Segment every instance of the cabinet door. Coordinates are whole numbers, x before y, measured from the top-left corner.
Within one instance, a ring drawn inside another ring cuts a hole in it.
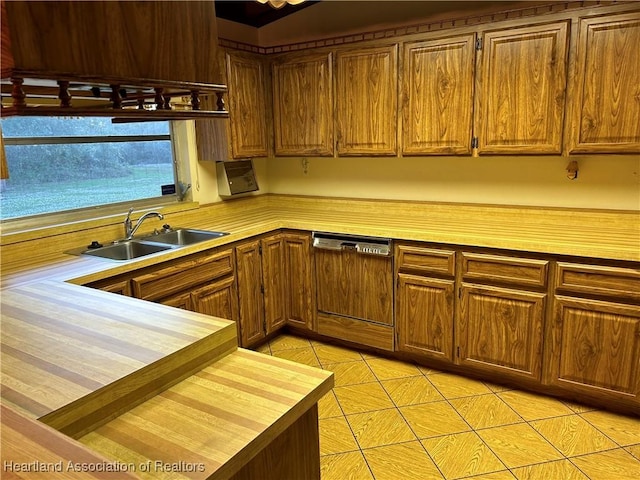
[[[229,115],[231,130],[231,138],[232,154],[234,158],[258,157],[267,155],[267,136],[265,98],[264,66],[261,60],[252,56],[235,53],[227,53],[227,72],[229,107]]]
[[[396,135],[397,127],[397,45],[339,52],[336,56],[336,85],[338,136],[338,155],[395,155],[397,151]]]
[[[311,256],[311,239],[309,235],[287,233],[283,235],[285,252],[285,267],[284,276],[286,283],[286,315],[287,323],[310,330],[315,331],[315,290],[313,280],[313,264]]]
[[[570,153],[640,153],[640,19],[637,13],[624,15],[584,19],[580,19],[578,46],[577,67],[573,95],[574,99],[571,130]]]
[[[438,359],[452,361],[453,339],[453,313],[454,281],[434,279],[404,274],[399,274],[397,297],[397,346],[398,350]]]
[[[552,383],[574,392],[592,393],[614,399],[618,397],[640,402],[640,307],[592,300],[584,300],[561,296],[556,296],[555,301],[552,343],[548,364]]]
[[[508,376],[532,378],[539,380],[541,376],[541,364],[542,330],[544,321],[545,301],[545,294],[494,287],[463,284],[461,294],[461,300],[458,324],[459,363],[480,370],[499,373]]]
[[[409,43],[404,44],[403,86],[402,91],[402,154],[407,155],[449,154],[471,154],[472,117],[475,61],[475,34],[457,37]]]
[[[333,126],[332,55],[328,54],[314,54],[278,60],[273,66],[274,119],[275,155],[306,155],[333,156]]]
[[[238,311],[238,300],[234,276],[229,276],[197,289],[192,292],[192,298],[194,309],[197,312],[219,317],[230,320],[238,321],[239,316]]]
[[[286,325],[285,278],[284,274],[285,264],[285,256],[284,243],[282,235],[278,234],[262,239],[262,269],[263,289],[264,315],[266,326],[266,333],[269,334],[278,329]]]
[[[184,293],[165,298],[160,301],[162,304],[186,310],[192,311],[194,310],[191,292],[186,292]]]
[[[246,347],[251,345],[264,338],[265,333],[262,286],[262,274],[260,250],[260,240],[254,240],[236,247],[236,273],[238,285],[238,292],[241,340],[241,346]]]
[[[481,73],[478,77],[477,95],[479,116],[474,129],[478,142],[479,153],[488,154],[524,153],[529,154],[559,154],[562,150],[563,119],[565,100],[567,49],[567,23],[558,23],[546,25],[483,33]]]
[[[131,281],[128,279],[115,280],[109,279],[109,280],[97,282],[87,285],[87,286],[105,291],[122,295],[127,296],[132,296],[133,292],[131,286]]]

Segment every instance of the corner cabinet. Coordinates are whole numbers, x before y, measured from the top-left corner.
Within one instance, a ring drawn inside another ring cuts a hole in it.
[[[272,68],[273,80],[273,94],[275,153],[282,156],[309,155],[322,156],[332,156],[334,152],[333,90],[332,53],[323,53],[281,57],[274,61]]]
[[[236,246],[236,271],[238,286],[238,290],[241,346],[248,347],[257,344],[268,335],[285,325],[285,284],[283,272],[284,268],[284,242],[281,233],[264,238],[247,241]]]
[[[481,50],[480,70],[477,80],[476,108],[477,112],[474,129],[475,142],[480,154],[561,154],[562,149],[568,46],[568,22],[561,22],[522,28],[483,32],[478,46]]]
[[[284,276],[287,294],[285,305],[286,324],[303,330],[316,331],[316,295],[314,262],[311,249],[311,235],[307,233],[284,232],[283,236],[285,256]]]
[[[228,87],[229,113],[231,136],[231,148],[233,158],[261,157],[267,156],[268,150],[268,133],[266,117],[266,102],[264,93],[267,89],[264,61],[256,55],[232,52],[227,52],[226,57],[226,67]]]
[[[339,155],[397,155],[397,150],[397,80],[398,76],[397,61],[397,45],[385,46],[336,52],[337,151]]]
[[[635,13],[622,15],[583,19],[579,22],[578,46],[572,115],[572,126],[569,153],[640,153],[640,15]]]
[[[401,108],[402,112],[402,155],[436,155],[471,154],[471,139],[475,60],[475,34],[408,43],[403,45],[402,90]]]

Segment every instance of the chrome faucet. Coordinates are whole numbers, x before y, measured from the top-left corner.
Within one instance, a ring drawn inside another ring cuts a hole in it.
[[[134,235],[145,219],[152,217],[156,217],[161,220],[165,217],[158,212],[153,211],[146,213],[139,218],[135,226],[132,225],[131,214],[134,209],[130,208],[124,222],[125,240],[130,240]]]

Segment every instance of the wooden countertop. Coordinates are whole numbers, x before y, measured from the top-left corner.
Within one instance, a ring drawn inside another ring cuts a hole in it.
[[[82,284],[149,266],[164,260],[169,260],[281,228],[323,231],[374,236],[475,247],[485,247],[527,252],[640,262],[640,211],[602,211],[548,208],[492,206],[373,200],[338,199],[275,195],[264,195],[215,204],[173,215],[167,221],[174,226],[231,232],[228,236],[126,262],[116,262],[100,259],[68,255],[62,252],[90,242],[96,234],[80,231],[62,234],[54,229],[50,237],[40,238],[33,232],[2,234],[2,280],[4,286],[38,281],[47,278]]]
[[[235,350],[237,346],[235,322],[167,307],[89,288],[60,282],[47,281],[2,290],[1,358],[2,372],[2,402],[29,417],[37,419],[71,436],[78,436],[93,429],[95,425],[126,411],[132,403],[138,403],[199,370],[216,359]]]
[[[264,355],[244,349],[239,349],[180,383],[81,438],[80,442],[104,456],[122,462],[137,465],[182,465],[181,472],[163,472],[157,468],[137,473],[141,478],[156,479],[168,478],[213,479],[227,478],[235,473],[270,442],[276,432],[282,432],[311,407],[334,386],[331,372]]]
[[[1,452],[2,478],[7,480],[30,479],[85,479],[124,480],[141,478],[129,472],[115,462],[97,454],[87,447],[42,423],[25,416],[5,405],[0,405],[0,415],[1,425],[0,436],[3,440]],[[90,466],[96,466],[104,471],[89,471]]]

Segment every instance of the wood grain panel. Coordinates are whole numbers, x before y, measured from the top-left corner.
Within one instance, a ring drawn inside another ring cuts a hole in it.
[[[285,326],[287,318],[286,313],[286,300],[288,293],[286,289],[287,280],[285,277],[285,266],[286,268],[284,241],[282,235],[277,234],[262,239],[262,275],[264,290],[263,296],[266,327],[266,331],[267,335]]]
[[[396,307],[397,322],[396,326],[397,336],[397,350],[404,351],[438,359],[452,361],[453,357],[454,297],[454,280],[440,280],[409,275],[400,273],[398,277],[397,302]]]
[[[306,448],[317,444],[317,424],[311,421],[317,418],[316,402],[333,387],[333,373],[245,350],[239,349],[152,399],[83,437],[80,442],[109,458],[140,462],[160,460],[164,463],[182,462],[203,465],[203,471],[185,472],[188,478],[202,478],[219,479],[229,478],[258,455],[258,468],[264,468],[264,461],[276,461],[259,457],[260,453],[274,441],[287,445],[291,441],[290,434],[296,439],[303,432],[311,437],[300,445]],[[315,451],[304,451],[298,460],[290,457],[285,449],[267,454],[282,457],[282,462],[300,462],[310,457],[309,469],[317,465],[319,453],[318,447]],[[157,478],[157,472],[140,473],[143,479]],[[287,430],[299,421],[303,422],[298,432]],[[299,463],[288,468],[305,468]],[[289,467],[273,465],[277,469],[285,469]],[[278,439],[285,432],[285,437]]]
[[[483,287],[463,284],[458,322],[459,330],[458,340],[460,349],[459,364],[471,366],[480,370],[499,371],[506,375],[525,377],[539,380],[541,376],[542,348],[542,334],[546,298],[546,294],[519,291],[495,287]]]
[[[2,426],[0,437],[2,441],[1,460],[3,467],[3,478],[14,479],[53,478],[62,480],[71,479],[137,479],[136,475],[127,471],[129,465],[121,465],[93,452],[85,446],[71,439],[63,434],[4,405],[0,405]],[[82,465],[91,465],[111,467],[113,471],[98,472],[82,471]]]
[[[315,332],[315,321],[316,303],[314,269],[311,253],[311,238],[309,234],[303,234],[283,233],[285,253],[285,269],[286,291],[286,313],[287,323],[304,328]]]
[[[219,356],[236,349],[235,326],[226,321],[84,287],[55,282],[45,282],[2,291],[2,395],[4,403],[71,436],[80,435],[184,378]],[[80,296],[82,307],[77,306]]]
[[[581,300],[557,295],[555,299],[553,334],[553,347],[548,351],[553,353],[550,360],[552,382],[574,392],[595,392],[606,397],[625,397],[637,400],[640,395],[640,307],[623,305],[592,300]]]
[[[461,271],[464,279],[483,280],[487,281],[528,286],[533,286],[542,287],[546,286],[549,261],[493,255],[462,252],[461,257]]]
[[[231,276],[216,281],[195,290],[191,293],[194,306],[197,312],[222,318],[235,321],[239,321],[239,314],[238,299],[235,278]]]
[[[116,279],[107,279],[106,281],[96,282],[91,284],[85,285],[91,288],[96,288],[105,291],[122,295],[129,296],[133,296],[133,292],[131,284],[131,280],[128,278],[114,280]]]
[[[402,103],[402,154],[409,155],[438,154],[442,155],[471,154],[471,139],[475,60],[475,33],[470,35],[407,43],[403,47],[404,53]]]
[[[273,92],[275,151],[276,155],[303,155],[332,156],[334,148],[333,143],[333,63],[332,52],[321,54],[309,54],[283,57],[275,61],[272,67],[273,75]]]
[[[239,322],[241,337],[241,346],[247,347],[263,339],[265,335],[265,326],[262,287],[262,272],[260,248],[260,240],[252,240],[235,247],[236,257],[236,273],[238,289],[239,317]]]
[[[7,2],[7,21],[11,35],[11,45],[16,69],[50,73],[57,72],[105,77],[117,77],[125,79],[150,79],[215,83],[222,83],[215,59],[217,47],[217,24],[210,19],[215,18],[215,8],[212,2],[194,2],[186,4],[178,1],[156,2],[133,1],[129,2],[98,1],[94,2],[59,2],[36,1],[32,2]]]
[[[561,262],[557,263],[556,283],[557,291],[607,296],[622,299],[640,300],[640,269],[605,267],[594,265],[575,264]]]
[[[339,155],[395,155],[397,151],[397,141],[396,137],[397,123],[397,45],[338,52],[336,56],[336,89],[338,142],[337,151]]]
[[[165,305],[190,311],[194,311],[193,299],[190,290],[179,294],[168,297],[162,299],[160,303]]]
[[[135,296],[142,299],[153,301],[190,288],[195,286],[232,273],[234,269],[234,259],[232,249],[216,251],[195,257],[189,260],[175,262],[166,267],[156,269],[150,272],[132,278],[132,285]]]
[[[227,73],[231,136],[232,154],[234,158],[260,157],[267,156],[268,149],[266,119],[264,66],[262,60],[256,56],[234,52],[226,54],[227,62]]]
[[[350,318],[340,317],[333,315],[322,313],[318,313],[318,333],[338,339],[352,342],[357,344],[369,346],[383,350],[390,351],[394,351],[394,332],[393,327]]]
[[[640,20],[638,12],[623,15],[581,19],[579,25],[579,33],[573,111],[570,153],[640,153],[640,81]]]
[[[407,271],[422,274],[440,274],[448,276],[453,276],[455,271],[455,252],[450,250],[445,250],[396,244],[396,252],[397,264],[400,271]]]
[[[535,154],[559,154],[562,150],[562,140],[565,98],[568,43],[567,39],[568,25],[563,22],[551,24],[483,33],[482,66],[478,88],[478,101],[479,117],[475,129],[479,142],[479,152],[487,154],[522,153]]]
[[[317,286],[317,303],[318,311],[326,313],[352,317],[389,325],[393,325],[393,286],[392,261],[391,257],[364,255],[349,250],[335,251],[316,249],[315,254]]]

